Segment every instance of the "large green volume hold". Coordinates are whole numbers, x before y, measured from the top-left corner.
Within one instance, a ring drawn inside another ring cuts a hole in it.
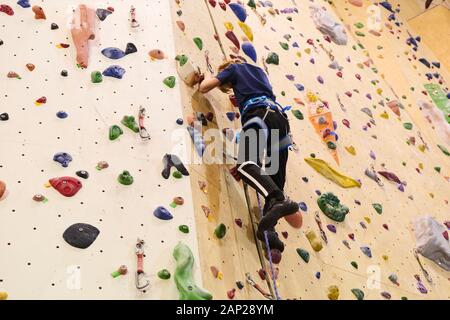
[[[192,271],[193,270],[194,258],[192,252],[188,246],[181,242],[174,248],[173,255],[177,263],[177,265],[174,276],[175,283],[179,292],[180,300],[212,300],[212,295],[208,292],[200,288],[194,283]]]
[[[319,207],[326,216],[331,219],[335,221],[340,222],[344,221],[346,214],[348,214],[349,210],[345,205],[340,204],[340,201],[332,192],[323,194],[317,199],[317,203]]]

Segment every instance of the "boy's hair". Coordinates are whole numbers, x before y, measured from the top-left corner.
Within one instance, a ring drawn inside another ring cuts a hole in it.
[[[218,73],[220,73],[231,65],[235,64],[239,64],[242,63],[238,60],[225,60],[218,68]],[[226,83],[223,83],[219,88],[222,92],[227,93],[230,91],[230,84]]]

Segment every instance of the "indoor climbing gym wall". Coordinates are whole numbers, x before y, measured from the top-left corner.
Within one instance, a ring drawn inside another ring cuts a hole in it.
[[[177,299],[179,295],[174,280],[178,258],[185,273],[179,283],[185,286],[192,258],[196,284],[201,285],[195,224],[190,181],[182,167],[175,159],[166,157],[167,165],[163,165],[163,157],[183,147],[185,130],[177,131],[180,127],[176,120],[182,117],[181,102],[173,57],[175,53],[168,1],[84,1],[88,7],[79,7],[80,1],[6,1],[1,2],[0,23],[0,72],[3,77],[0,83],[0,136],[0,174],[2,199],[0,203],[0,292],[12,299]],[[138,259],[144,263],[138,267]]]
[[[4,78],[0,90],[0,298],[139,299],[450,299],[449,188],[450,179],[449,70],[407,21],[425,11],[423,1],[315,0],[241,0],[97,1],[72,1],[2,0],[0,10],[0,70]],[[241,120],[233,96],[217,90],[202,95],[192,83],[197,72],[212,76],[226,58],[257,65],[268,73],[278,102],[287,110],[293,138],[287,170],[286,196],[299,203],[300,212],[281,220],[276,228],[285,246],[284,252],[268,248],[254,236],[264,200],[239,180],[234,167]]]
[[[172,5],[178,59],[182,77],[198,67],[204,74],[213,73],[224,57],[258,65],[268,73],[279,102],[284,106],[290,106],[289,116],[294,142],[288,166],[286,194],[299,203],[303,224],[299,230],[298,220],[282,221],[276,227],[286,245],[283,254],[272,249],[268,255],[251,236],[248,228],[254,225],[260,210],[259,199],[250,188],[246,194],[250,216],[238,195],[230,199],[231,191],[242,189],[226,172],[226,166],[212,170],[199,166],[196,171],[206,184],[192,181],[195,202],[203,206],[215,200],[214,220],[209,222],[204,213],[196,210],[197,223],[206,225],[198,234],[205,286],[209,288],[223,288],[223,292],[211,291],[220,298],[226,293],[229,298],[245,298],[249,291],[260,298],[301,299],[449,299],[449,271],[448,212],[449,157],[448,126],[448,71],[402,20],[398,3],[371,1],[311,1],[291,0],[269,1],[205,1],[206,9],[197,2],[173,0]],[[201,97],[195,90],[182,86],[183,107],[189,119],[207,117],[197,134],[219,126],[225,139],[235,141],[240,122],[233,115],[232,98],[216,90]],[[230,245],[225,247],[211,235],[220,221],[228,230],[223,239]],[[246,241],[255,243],[259,253],[244,250],[250,246]],[[253,281],[246,281],[242,290],[242,274],[248,274]],[[228,269],[229,259],[241,262]],[[257,257],[264,265],[257,271]],[[268,289],[261,280],[269,283]]]

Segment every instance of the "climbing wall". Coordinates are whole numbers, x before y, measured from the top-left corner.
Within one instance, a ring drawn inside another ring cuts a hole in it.
[[[257,65],[267,69],[279,102],[297,111],[290,114],[292,132],[299,151],[290,153],[286,194],[299,202],[303,216],[303,228],[299,232],[282,220],[276,228],[285,238],[286,247],[279,265],[279,274],[275,289],[283,299],[327,299],[332,285],[339,289],[339,299],[355,299],[352,289],[361,289],[367,299],[449,299],[448,273],[422,257],[421,262],[432,278],[432,284],[428,283],[413,253],[415,241],[410,224],[415,217],[428,214],[442,223],[448,219],[448,188],[450,167],[448,157],[436,145],[440,144],[443,150],[447,147],[418,112],[409,111],[415,106],[416,93],[428,101],[423,92],[423,83],[440,83],[446,91],[447,70],[430,70],[414,59],[412,52],[390,56],[391,65],[401,66],[405,78],[415,70],[416,75],[407,80],[413,82],[414,92],[395,90],[395,78],[390,79],[371,57],[376,51],[366,49],[353,27],[347,31],[349,37],[347,45],[339,46],[333,43],[317,30],[310,16],[309,5],[314,3],[324,7],[339,22],[339,18],[327,1],[280,0],[276,2],[257,1],[255,10],[244,4],[247,14],[245,24],[253,30],[253,44],[258,55]],[[177,53],[191,54],[204,73],[208,73],[205,62],[207,52],[213,67],[223,58],[217,44],[219,38],[227,57],[241,55],[250,63],[250,58],[234,48],[234,44],[224,35],[231,29],[240,43],[243,36],[249,37],[238,24],[238,19],[229,6],[220,1],[206,1],[218,34],[214,39],[214,29],[206,21],[198,31],[198,21],[208,16],[201,5],[194,6],[186,1],[173,1],[175,19],[185,22],[186,32],[178,31],[181,38],[177,44]],[[308,90],[328,107],[336,124],[338,164],[308,118]],[[360,187],[344,189],[315,171],[303,160],[310,157],[324,160],[328,165],[360,183]],[[350,210],[344,222],[334,222],[321,212],[316,199],[324,192],[333,192]],[[210,235],[199,232],[199,239],[207,249],[201,260],[208,265],[217,263],[216,257],[221,249],[228,258],[235,257],[238,251],[228,254],[217,244],[206,241]],[[204,96],[217,111],[229,111],[229,102],[219,91]],[[378,174],[379,183],[365,175],[365,169],[395,173],[400,183],[395,183]],[[245,232],[229,221],[227,227],[236,233],[229,245],[247,246],[245,237],[238,235]],[[312,230],[324,248],[316,253],[304,234]],[[364,9],[335,1],[341,11],[355,12]],[[280,65],[263,63],[271,52],[278,53]],[[386,40],[393,46],[405,46],[405,36]],[[257,211],[258,206],[253,192],[249,190],[251,212]],[[314,218],[317,211],[327,243],[320,236],[320,230]],[[220,279],[209,279],[207,285],[224,287]],[[428,61],[437,61],[428,51],[420,45],[421,54],[427,54]],[[203,49],[199,50],[193,41],[196,36],[203,40]],[[255,259],[256,254],[249,250],[241,260]],[[328,67],[333,59],[341,67],[341,71]],[[429,80],[423,75],[429,72],[440,74]],[[214,197],[227,197],[227,191],[216,189],[222,193]],[[237,125],[225,123],[223,128],[231,128]],[[247,269],[254,277],[258,277],[254,269]],[[382,14],[383,23],[387,22],[387,13]],[[378,39],[391,36],[385,32]],[[239,198],[231,200],[237,205]]]
[[[22,8],[13,1],[2,1],[15,11],[11,16],[0,11],[0,56],[1,60],[0,113],[9,113],[9,121],[0,121],[0,179],[6,183],[8,194],[0,203],[0,291],[9,293],[9,299],[178,299],[178,293],[172,280],[176,265],[171,253],[179,240],[191,247],[195,258],[195,278],[201,283],[192,197],[189,178],[164,180],[161,175],[163,155],[184,147],[185,130],[177,131],[176,119],[182,116],[180,93],[177,88],[172,89],[163,84],[165,77],[176,75],[175,64],[169,59],[151,61],[147,52],[160,48],[169,58],[174,56],[174,42],[168,1],[88,1],[88,5],[95,9],[113,9],[103,22],[96,17],[95,39],[92,43],[88,69],[77,68],[76,55],[69,28],[70,14],[79,1],[31,1],[31,5],[37,4],[43,8],[47,20],[36,20],[30,8]],[[73,223],[88,223],[98,228],[100,233],[94,243],[86,250],[72,247],[62,239],[63,232]],[[54,189],[45,187],[49,179],[63,176],[75,177],[83,183],[82,189],[72,198],[65,198]],[[144,270],[153,287],[141,293],[135,286],[136,260],[135,246],[138,237],[145,240]],[[139,105],[145,107],[147,116],[144,121],[152,140],[146,141],[120,123],[124,115],[137,117]],[[91,72],[97,70],[101,72],[111,65],[120,65],[126,71],[122,79],[104,77],[101,83],[91,83]],[[113,61],[100,53],[105,47],[117,47],[123,51],[129,41],[136,46],[137,52]],[[73,159],[66,169],[52,159],[57,152],[68,152]],[[174,219],[164,222],[152,214],[158,206],[165,206],[172,214]],[[127,187],[116,180],[123,170],[129,170],[135,182]],[[121,127],[123,133],[117,140],[109,141],[109,129],[113,124]],[[139,28],[130,28],[130,5],[135,5]],[[122,265],[128,266],[128,274],[114,278],[110,274]],[[159,279],[156,272],[167,268],[172,275],[170,280]],[[183,197],[185,204],[172,209],[170,205],[176,196]],[[79,170],[88,171],[89,177],[86,181],[74,173]],[[96,168],[98,161],[107,161],[109,167],[100,171]],[[48,199],[46,203],[32,200],[37,193]],[[191,231],[187,234],[178,231],[179,225],[187,225]],[[69,115],[66,119],[57,118],[57,112],[63,110]],[[46,104],[35,105],[35,100],[46,96]],[[21,78],[6,78],[10,71],[17,73]],[[32,72],[27,69],[29,62],[36,67]],[[51,23],[56,23],[60,29],[51,30]],[[68,75],[63,78],[61,70],[66,70]]]

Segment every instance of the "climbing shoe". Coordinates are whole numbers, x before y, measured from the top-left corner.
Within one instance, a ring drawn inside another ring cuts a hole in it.
[[[281,252],[285,251],[284,250],[284,243],[280,240],[277,232],[272,228],[271,229],[267,231],[267,236],[269,244],[270,249],[277,249]],[[264,231],[260,231],[259,228],[257,232],[257,237],[264,245],[266,244],[264,235]]]
[[[272,198],[266,201],[270,201],[265,207],[266,210],[264,210],[263,216],[259,223],[258,228],[258,232],[263,232],[272,228],[277,224],[278,220],[285,216],[290,215],[296,213],[299,209],[298,203],[292,201],[288,199],[282,200],[277,200],[274,198]]]

